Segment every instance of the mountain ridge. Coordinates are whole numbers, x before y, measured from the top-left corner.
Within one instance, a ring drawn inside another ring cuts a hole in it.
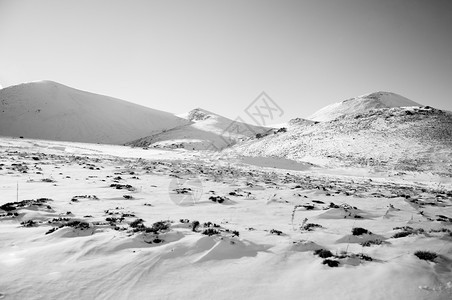
[[[0,135],[7,136],[67,141],[94,143],[122,144],[140,137],[173,128],[189,122],[172,114],[136,104],[124,100],[72,88],[53,81],[45,80],[26,83],[8,87],[0,90]]]
[[[371,93],[348,99],[325,106],[308,117],[306,118],[310,120],[324,122],[332,120],[343,115],[354,113],[362,113],[372,109],[400,107],[419,106],[424,106],[400,95],[390,92],[379,91],[377,92]]]

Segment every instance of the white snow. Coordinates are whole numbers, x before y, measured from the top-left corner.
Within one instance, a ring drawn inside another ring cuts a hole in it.
[[[8,299],[330,299],[450,299],[452,292],[452,252],[450,232],[452,223],[446,220],[440,221],[438,215],[452,217],[451,199],[444,192],[452,189],[452,182],[438,184],[439,189],[431,189],[437,177],[429,176],[429,185],[401,177],[370,177],[370,169],[357,177],[352,169],[335,170],[336,174],[328,175],[331,170],[319,168],[302,168],[298,171],[278,169],[278,159],[271,160],[271,166],[258,167],[256,160],[232,161],[226,169],[217,158],[212,159],[202,153],[176,150],[145,150],[120,146],[0,138],[0,204],[30,199],[51,198],[44,206],[34,205],[17,207],[17,217],[5,216],[6,212],[0,209],[0,297]],[[201,198],[178,206],[175,197],[186,197],[175,192],[174,187],[189,187],[184,180],[197,179],[202,186]],[[134,232],[131,223],[139,217],[148,228],[158,221],[170,220],[169,227],[157,233]],[[314,251],[320,249],[330,250],[340,264],[337,268],[329,268]],[[413,254],[418,250],[428,250],[439,254],[434,262],[421,260]],[[400,238],[392,238],[404,226],[425,230]],[[86,229],[67,226],[59,218],[86,222]],[[362,236],[350,235],[352,227],[361,227],[373,232]],[[216,223],[208,228],[221,231],[211,236],[201,234],[207,228],[205,222]],[[364,247],[359,243],[379,238],[383,243]],[[132,185],[131,190],[111,188],[112,183]],[[308,223],[322,225],[310,231],[299,228]],[[225,197],[225,202],[220,204],[209,199],[213,195]],[[197,219],[200,227],[193,232],[191,223]],[[359,257],[363,254],[372,257],[372,262]],[[34,220],[30,228],[20,223]],[[290,161],[282,160],[280,166],[285,167]],[[107,221],[124,216],[123,221]],[[179,178],[178,186],[172,183]]]
[[[320,122],[330,121],[340,116],[355,113],[359,113],[368,111],[372,109],[400,107],[421,106],[421,105],[411,100],[397,94],[389,92],[377,92],[373,93],[367,94],[336,103],[327,106],[321,109],[310,116],[306,118],[315,121],[322,121]]]
[[[190,121],[190,124],[182,126],[160,133],[131,142],[129,145],[145,147],[150,146],[156,148],[183,148],[191,150],[219,150],[238,142],[255,136],[256,134],[265,132],[271,129],[264,127],[244,123],[239,120],[233,120],[208,111],[203,109],[197,108],[185,114],[178,115]]]
[[[121,100],[74,89],[52,81],[39,81],[9,87],[0,90],[0,136],[8,136],[80,142],[116,144],[122,144],[138,138],[186,124],[188,122],[169,113],[145,107]]]

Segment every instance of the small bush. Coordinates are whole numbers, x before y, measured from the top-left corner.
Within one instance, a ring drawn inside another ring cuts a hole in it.
[[[330,267],[338,267],[340,263],[336,260],[326,259],[321,263],[328,265]]]
[[[312,231],[316,228],[322,228],[322,226],[318,224],[312,223],[308,223],[306,224],[301,228],[308,231]]]
[[[33,227],[37,225],[37,223],[36,222],[32,220],[27,220],[29,221],[25,221],[21,222],[21,226],[22,225],[25,227]]]
[[[363,260],[367,261],[371,261],[373,260],[370,256],[363,254],[359,254],[358,257]]]
[[[149,233],[150,232],[157,234],[160,231],[164,231],[168,229],[169,229],[169,224],[165,222],[161,221],[159,221],[154,223],[153,224],[151,228],[147,227],[145,231]]]
[[[221,233],[217,230],[212,228],[207,228],[209,229],[205,229],[202,233],[202,234],[210,236],[215,235],[217,235]]]
[[[271,229],[270,232],[272,234],[278,235],[282,235],[283,233],[284,232],[275,229]]]
[[[192,224],[192,231],[193,231],[195,232],[200,225],[200,222],[198,221],[193,221]]]
[[[371,232],[366,229],[358,227],[354,227],[356,228],[352,228],[352,234],[356,236],[362,235],[365,234],[372,234]]]
[[[380,245],[384,242],[383,241],[379,239],[374,239],[376,240],[369,240],[361,243],[362,246],[365,247],[369,247],[373,245]]]
[[[143,221],[143,219],[138,219],[134,220],[134,221],[130,223],[130,227],[135,228],[139,227],[139,225],[142,225]]]
[[[399,232],[393,235],[392,238],[402,238],[412,234],[412,232],[408,231],[403,231]]]
[[[319,249],[314,251],[314,254],[320,256],[318,257],[325,258],[332,257],[333,255],[331,251],[324,249]]]
[[[46,235],[52,233],[58,229],[57,227],[54,227],[52,228],[45,233]]]
[[[80,229],[82,230],[89,229],[90,226],[89,225],[87,222],[75,220],[72,220],[65,224],[65,226],[72,227],[76,229]]]
[[[437,256],[437,254],[433,252],[425,251],[417,251],[413,254],[422,260],[433,261],[434,261]]]

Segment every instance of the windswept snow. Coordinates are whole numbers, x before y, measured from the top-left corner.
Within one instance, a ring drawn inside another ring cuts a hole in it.
[[[7,136],[66,141],[115,144],[122,144],[138,138],[186,124],[188,122],[169,113],[145,107],[121,100],[74,89],[52,81],[39,81],[13,86],[0,90],[0,136]]]
[[[427,184],[393,178],[372,178],[357,176],[325,176],[319,168],[300,171],[278,170],[266,164],[264,168],[247,165],[246,161],[224,167],[219,160],[205,156],[194,158],[183,155],[194,151],[144,149],[148,159],[129,157],[130,147],[46,141],[0,138],[0,298],[5,299],[392,299],[435,300],[450,299],[452,292],[452,253],[451,242],[452,220],[452,181],[439,186],[433,180]],[[177,197],[193,196],[195,190],[188,183],[196,179],[203,190],[184,205],[178,205]],[[416,251],[428,251],[437,256],[429,260],[419,259]]]
[[[259,133],[261,134],[270,130],[269,128],[247,124],[238,120],[232,120],[227,118],[203,109],[198,108],[180,116],[185,118],[191,123],[189,124],[139,139],[127,144],[138,147],[171,148],[182,148],[190,150],[219,150],[236,143],[247,139],[254,136]]]
[[[423,106],[411,100],[397,94],[389,92],[375,92],[346,100],[326,106],[307,118],[307,119],[315,121],[330,121],[344,115],[355,113],[362,113],[372,109],[400,107]]]
[[[225,150],[229,154],[259,157],[277,157],[312,163],[330,167],[351,166],[360,166],[371,167],[375,169],[402,171],[426,171],[452,176],[452,113],[430,108],[409,107],[401,108],[395,107],[370,110],[365,112],[346,115],[329,122],[314,123],[288,127],[287,131],[268,135],[262,138],[250,140]]]

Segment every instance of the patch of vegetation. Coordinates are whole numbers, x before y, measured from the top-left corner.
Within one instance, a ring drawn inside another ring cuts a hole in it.
[[[437,254],[433,252],[427,251],[417,251],[413,254],[416,256],[420,259],[423,260],[432,261],[432,262],[437,258]]]
[[[332,257],[333,255],[331,251],[324,249],[319,249],[314,251],[314,254],[320,256],[318,257],[325,258]]]
[[[275,133],[275,134],[279,133],[283,133],[287,132],[287,128],[283,127],[281,128],[279,128]]]
[[[307,204],[302,206],[307,210],[314,210],[315,208],[315,206],[313,205]]]
[[[448,216],[441,215],[437,215],[438,219],[437,217],[437,221],[444,222],[448,222],[452,223],[452,218],[446,217]]]
[[[134,191],[135,189],[132,185],[126,184],[122,184],[114,183],[109,186],[116,189],[125,189],[130,191]]]
[[[425,232],[426,231],[422,228],[412,229],[414,228],[407,226],[403,226],[405,227],[395,227],[394,230],[401,229],[402,229],[402,231],[397,233],[392,236],[392,238],[401,238],[414,234],[420,234]]]
[[[312,223],[308,223],[306,224],[301,228],[304,230],[308,231],[312,231],[316,228],[320,228],[324,227],[318,224]]]
[[[133,228],[138,228],[142,226],[140,225],[144,226],[143,224],[144,220],[140,218],[138,219],[137,219],[133,221],[128,225]]]
[[[73,227],[73,228],[82,230],[89,229],[89,223],[82,221],[76,220],[72,220],[65,224],[65,226],[69,227]]]
[[[192,231],[195,232],[200,225],[200,222],[198,221],[193,221],[192,224]]]
[[[205,229],[203,232],[202,230],[202,234],[210,236],[215,235],[219,235],[220,233],[221,232],[213,228],[209,228]]]
[[[271,234],[278,235],[282,235],[283,233],[284,232],[275,229],[271,229],[270,232]]]
[[[46,235],[52,233],[58,229],[57,227],[54,227],[52,228],[45,233]]]
[[[51,209],[50,205],[45,205],[48,201],[52,201],[51,199],[45,198],[38,198],[40,199],[32,200],[25,200],[17,202],[11,202],[1,205],[0,208],[1,209],[5,211],[11,211],[15,210],[19,208],[26,208],[32,206],[36,206],[41,207],[45,206],[45,208],[50,209]]]
[[[361,243],[360,245],[364,247],[369,247],[373,245],[380,245],[384,242],[383,241],[379,239],[374,239],[376,240],[369,240]]]
[[[228,201],[228,198],[220,196],[210,196],[209,199],[210,200],[214,202],[220,203],[220,204],[226,201],[227,199]]]
[[[356,236],[359,236],[365,234],[372,234],[371,232],[366,229],[359,227],[356,227],[352,228],[352,234]]]
[[[335,204],[336,203],[330,202],[329,208],[340,208],[340,206]]]
[[[214,227],[218,228],[221,226],[215,223],[213,223],[209,221],[207,222],[206,222],[202,225],[205,227]]]
[[[19,224],[23,225],[25,227],[33,227],[37,226],[37,222],[36,222],[32,220],[27,220],[29,221],[24,221]]]
[[[50,178],[44,178],[40,180],[42,181],[40,182],[45,182],[52,183],[56,181]]]
[[[340,262],[336,260],[326,259],[321,263],[324,264],[325,264],[329,266],[330,267],[338,267],[340,263]]]
[[[187,194],[191,193],[192,189],[191,188],[187,188],[186,187],[182,188],[178,188],[173,190],[174,191],[178,194]]]
[[[373,261],[373,259],[369,256],[361,253],[361,254],[358,255],[359,258],[366,261]]]
[[[150,232],[156,234],[157,234],[162,231],[165,231],[169,229],[169,223],[167,222],[162,221],[158,221],[158,222],[153,223],[152,227],[147,227],[145,230],[145,232],[150,233]]]
[[[402,238],[410,235],[413,233],[410,231],[403,231],[396,233],[391,237],[394,238]]]

